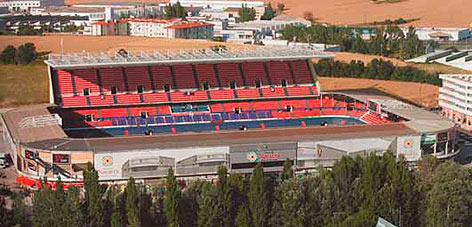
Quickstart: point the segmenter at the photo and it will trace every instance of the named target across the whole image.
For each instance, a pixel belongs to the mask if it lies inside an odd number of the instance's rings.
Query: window
[[[171,85],[167,84],[165,85],[164,86],[164,91],[166,92],[170,92],[170,86]]]
[[[142,85],[138,85],[137,88],[138,93],[140,93],[140,94],[144,92],[144,86]]]
[[[89,121],[87,122],[93,121],[94,117],[93,118],[93,114],[88,114],[86,115],[85,116],[85,121]]]
[[[140,112],[140,114],[141,118],[145,119],[149,117],[149,113],[147,112]]]
[[[287,81],[284,79],[282,80],[281,81],[281,85],[284,87],[288,86],[287,85]]]
[[[88,88],[84,88],[83,91],[83,95],[85,96],[89,96],[90,94],[90,89]]]
[[[230,88],[232,89],[236,89],[236,83],[233,81],[231,81],[230,84]]]
[[[118,91],[118,87],[114,86],[112,87],[111,88],[111,94],[116,95]]]
[[[208,82],[204,82],[203,85],[203,89],[205,90],[209,90],[210,86]]]
[[[255,83],[256,88],[260,88],[262,85],[261,81],[260,80],[256,80]]]

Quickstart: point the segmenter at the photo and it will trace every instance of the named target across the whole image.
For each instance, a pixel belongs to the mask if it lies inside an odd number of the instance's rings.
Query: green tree
[[[248,8],[244,3],[241,8],[239,10],[239,22],[245,22],[255,20],[256,14],[256,12],[254,8]]]
[[[360,53],[364,54],[369,53],[369,50],[365,41],[358,35],[352,45],[351,53],[352,52],[356,53]]]
[[[84,184],[85,198],[85,202],[87,209],[87,213],[85,223],[87,226],[96,227],[104,226],[105,225],[104,221],[103,206],[101,197],[100,186],[98,182],[98,173],[89,161],[87,164],[87,170],[84,174]]]
[[[164,12],[165,16],[167,19],[176,18],[183,18],[185,17],[187,12],[186,11],[184,7],[183,8],[179,1],[176,3],[172,5],[170,3],[164,7]]]
[[[470,226],[472,223],[471,219],[472,191],[472,184],[470,171],[451,161],[446,161],[438,166],[434,174],[433,181],[433,186],[427,197],[428,202],[427,213],[427,225],[432,227],[439,226]]]
[[[272,221],[271,226],[303,226],[302,205],[303,201],[302,200],[303,196],[302,195],[301,184],[299,184],[298,179],[293,178],[283,181],[276,189],[275,195],[275,200],[273,204],[272,213]]]
[[[172,168],[169,168],[168,174],[166,180],[166,185],[167,191],[166,196],[164,202],[164,211],[166,216],[167,226],[172,227],[176,227],[180,226],[179,207],[179,205],[181,197],[181,192]]]
[[[425,50],[424,43],[421,41],[419,39],[414,28],[413,27],[409,27],[408,32],[405,38],[401,41],[400,58],[403,59],[410,59],[424,54]]]
[[[228,182],[228,172],[226,167],[220,166],[217,173],[218,174],[217,197],[217,216],[219,220],[221,226],[228,227],[232,226],[232,218],[229,214],[233,205],[233,202],[231,198]]]
[[[3,64],[13,64],[15,63],[16,49],[14,46],[10,45],[6,46],[0,55],[0,62]]]
[[[291,161],[287,158],[284,163],[282,174],[281,176],[282,180],[285,180],[293,178],[294,173],[293,172],[292,161]]]
[[[271,20],[276,16],[276,12],[275,11],[272,7],[270,3],[269,5],[265,7],[265,10],[263,16],[262,14],[261,20]]]
[[[201,192],[198,198],[199,209],[198,216],[198,226],[204,227],[207,226],[221,226],[221,225],[218,207],[218,201],[217,199],[218,195],[217,188],[208,182],[203,183]]]
[[[127,214],[128,226],[133,227],[138,227],[141,225],[141,221],[139,215],[139,197],[140,193],[133,177],[129,177],[126,189],[126,212]]]
[[[26,43],[22,45],[21,45],[16,52],[16,62],[18,62],[20,64],[28,64],[32,62],[36,59],[38,54],[37,53],[35,47],[33,43]]]
[[[256,227],[262,227],[267,226],[267,221],[269,214],[269,206],[267,190],[266,185],[266,181],[264,177],[263,168],[261,164],[262,163],[258,163],[254,169],[251,178],[249,193],[249,204],[250,210],[252,217],[253,225]]]
[[[251,223],[250,219],[249,210],[245,205],[242,205],[238,210],[235,220],[235,226],[238,227],[248,227],[252,226]]]

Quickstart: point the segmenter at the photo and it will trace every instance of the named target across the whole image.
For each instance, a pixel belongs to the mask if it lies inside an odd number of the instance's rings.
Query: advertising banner
[[[404,155],[407,161],[417,161],[421,156],[421,147],[420,149],[421,141],[421,136],[401,136],[397,137],[397,159],[400,155]]]
[[[437,141],[437,134],[423,134],[421,140],[422,143],[425,144],[436,143]]]

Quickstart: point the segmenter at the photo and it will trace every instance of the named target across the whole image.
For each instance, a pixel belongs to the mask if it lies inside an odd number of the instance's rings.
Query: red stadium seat
[[[239,99],[240,98],[258,98],[260,97],[258,89],[252,88],[241,88],[243,89],[237,89],[236,91]]]
[[[242,67],[246,82],[248,86],[255,86],[257,81],[259,80],[262,84],[263,85],[270,85],[267,79],[267,76],[265,71],[263,62],[244,62],[246,63],[242,63]]]
[[[99,88],[98,78],[97,77],[96,70],[92,69],[78,69],[80,70],[75,70],[72,72],[74,77],[75,84],[77,93],[82,94],[84,88],[88,88],[90,90],[90,94],[96,93],[98,94],[100,89]]]
[[[144,101],[146,103],[166,102],[168,101],[167,96],[167,94],[163,92],[157,92],[155,93],[143,93]]]
[[[274,87],[270,88],[262,88],[263,96],[266,97],[284,97],[285,95],[284,89],[281,87]]]
[[[196,72],[199,83],[199,87],[201,87],[202,88],[204,83],[207,82],[210,86],[210,88],[215,88],[219,86],[217,81],[216,76],[214,72],[214,68],[213,64],[196,64],[195,67]]]
[[[126,91],[125,86],[125,84],[121,68],[100,68],[99,71],[101,80],[102,90],[104,92],[110,92],[112,87],[116,87],[117,88],[117,92],[124,92]]]
[[[223,100],[232,99],[234,98],[233,91],[229,89],[218,89],[216,90],[210,90],[210,95],[212,100]]]
[[[278,62],[270,61],[272,62],[267,62],[269,73],[273,85],[280,85],[282,84],[282,80],[284,80],[289,84],[293,84],[293,81],[290,70],[286,61],[276,61]]]
[[[58,92],[61,94],[73,94],[73,89],[71,75],[69,71],[61,70],[57,70],[57,74]]]
[[[175,87],[172,80],[171,74],[171,70],[169,66],[152,66],[151,69],[154,85],[156,90],[164,90],[164,85],[169,85],[169,87]]]
[[[195,80],[193,74],[193,70],[191,65],[187,64],[188,65],[176,65],[172,66],[173,68],[175,80],[177,84],[176,83],[176,88],[179,89],[188,89],[195,88],[199,87],[195,84]]]
[[[126,67],[125,70],[127,78],[128,86],[128,90],[131,91],[138,91],[137,87],[140,86],[144,86],[144,90],[151,90],[152,88],[148,71],[147,67]]]
[[[238,64],[232,63],[218,63],[217,66],[222,87],[229,87],[230,82],[234,82],[239,86],[243,86],[243,81],[239,71],[239,67]]]

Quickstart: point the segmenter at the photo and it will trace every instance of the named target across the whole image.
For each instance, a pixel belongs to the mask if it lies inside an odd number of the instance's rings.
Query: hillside
[[[468,27],[472,20],[471,11],[472,13],[472,4],[470,0],[451,0],[447,1],[441,0],[406,0],[395,3],[382,3],[376,4],[369,0],[270,0],[274,3],[283,2],[287,9],[286,13],[295,15],[302,16],[305,11],[312,12],[314,16],[319,22],[332,24],[347,25],[367,23],[377,21],[382,21],[386,19],[399,19],[397,18],[411,19],[418,18],[419,20],[411,23],[411,25],[429,27]]]

